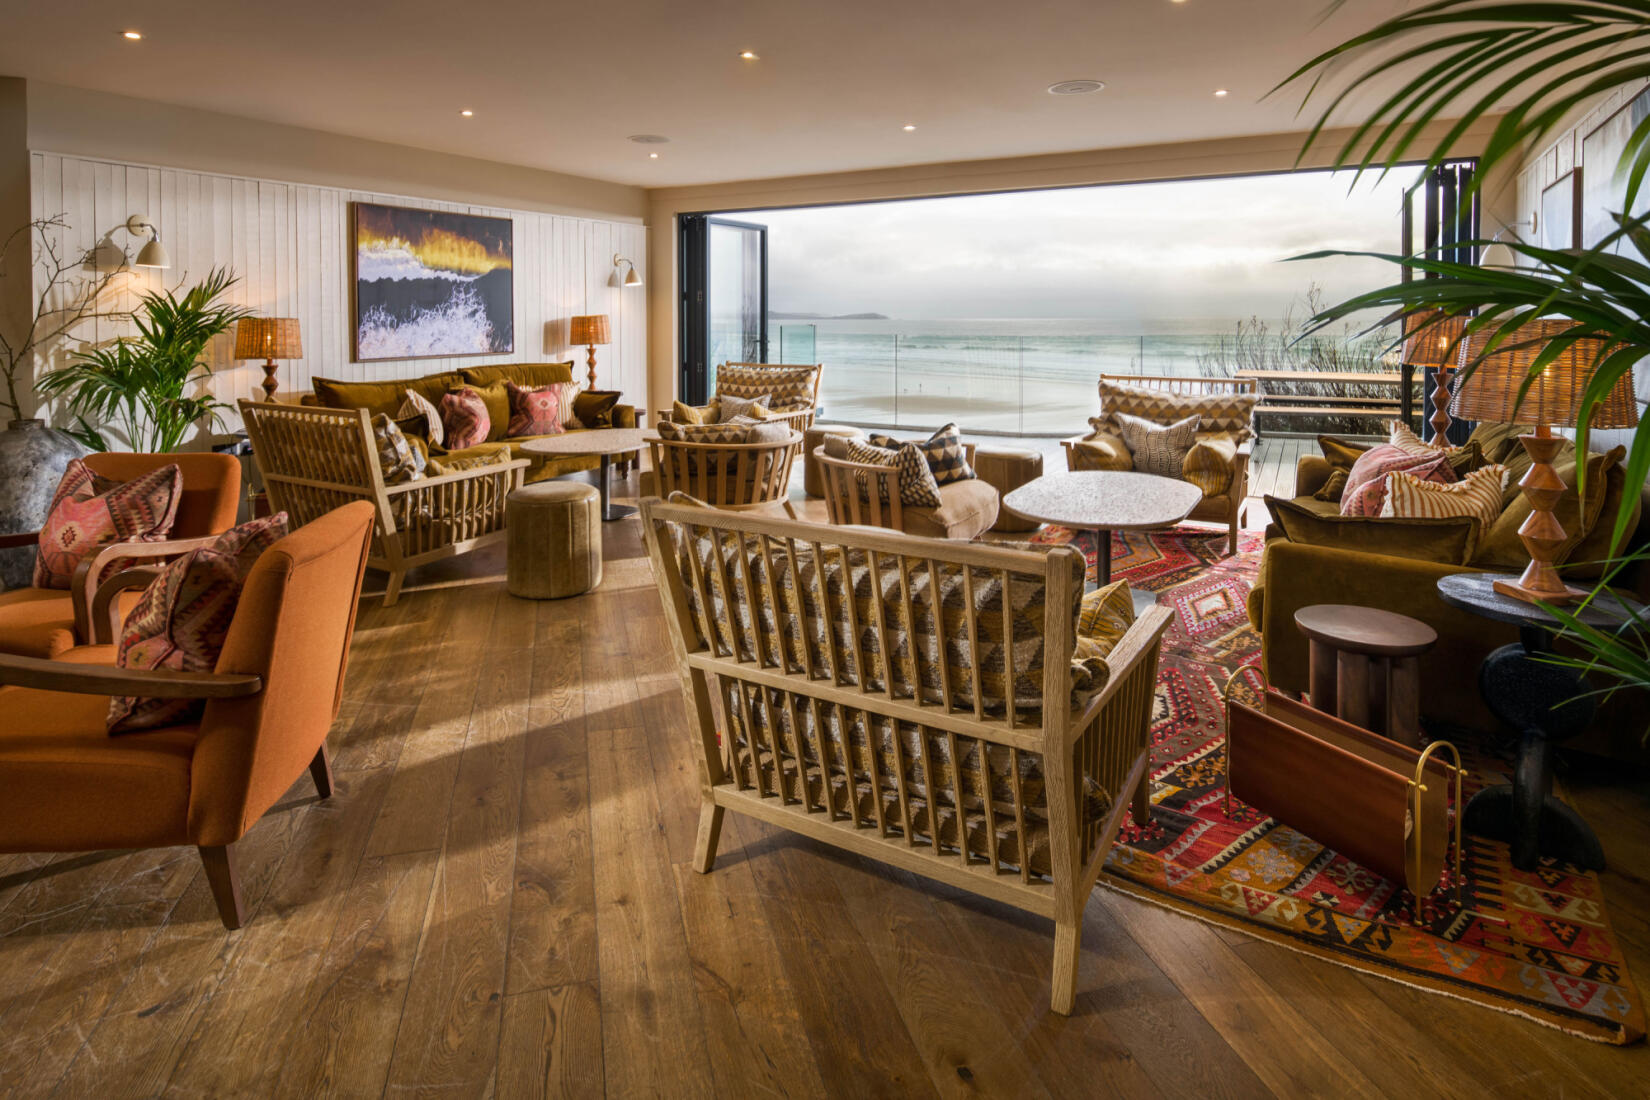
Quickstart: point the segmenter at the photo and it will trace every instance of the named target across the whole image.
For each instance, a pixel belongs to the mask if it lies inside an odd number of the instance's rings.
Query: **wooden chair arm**
[[[0,535],[0,550],[22,548],[38,545],[40,531],[34,531]]]
[[[96,593],[90,583],[117,561],[133,559],[163,563],[187,552],[213,543],[217,536],[204,536],[197,538],[166,540],[155,542],[124,542],[109,544],[79,563],[71,579],[71,602],[74,614],[76,637],[83,643],[91,643],[98,623],[93,606]]]
[[[385,486],[386,496],[392,496],[416,491],[432,486],[483,478],[490,475],[525,469],[532,464],[527,459],[517,459],[505,464],[495,464],[457,471],[433,477],[423,477],[400,483]]]
[[[98,695],[132,695],[159,698],[192,698],[205,699],[242,697],[258,693],[264,687],[260,676],[247,674],[178,672],[170,670],[136,670],[0,654],[0,685],[12,685],[42,690]]]
[[[1137,665],[1146,660],[1157,661],[1161,639],[1173,619],[1173,613],[1164,606],[1153,606],[1144,612],[1130,627],[1107,659],[1110,670],[1110,677],[1105,687],[1091,699],[1071,725],[1070,739],[1074,740],[1082,735],[1121,688]]]
[[[146,588],[163,571],[160,565],[132,567],[115,574],[104,581],[91,596],[86,639],[87,644],[100,645],[114,644],[118,640],[121,626],[120,610],[116,598],[120,593],[137,588]]]

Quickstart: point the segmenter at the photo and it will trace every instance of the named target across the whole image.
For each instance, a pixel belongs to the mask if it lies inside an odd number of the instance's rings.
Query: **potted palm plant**
[[[77,424],[66,430],[87,446],[102,451],[118,449],[116,441],[135,451],[168,452],[177,449],[196,426],[216,427],[221,421],[220,410],[229,407],[205,391],[193,392],[212,371],[205,355],[211,342],[251,311],[221,301],[238,279],[228,270],[220,268],[180,295],[174,291],[151,291],[142,295],[132,317],[138,335],[73,354],[66,365],[41,375],[35,386],[42,395],[62,398]]]
[[[1398,72],[1397,89],[1372,96],[1375,107],[1356,123],[1333,156],[1334,167],[1379,172],[1424,158],[1429,170],[1441,164],[1468,129],[1495,117],[1473,186],[1614,90],[1641,85],[1650,77],[1650,0],[1552,0],[1518,4],[1487,0],[1435,0],[1393,17],[1308,61],[1278,87],[1306,85],[1305,106],[1322,105],[1301,154],[1317,146],[1350,97],[1371,92]],[[1632,214],[1650,166],[1650,118],[1631,133],[1617,165],[1586,165],[1586,171],[1618,172],[1626,181],[1623,210],[1611,213],[1617,228],[1589,249],[1544,249],[1513,237],[1499,241],[1512,254],[1513,263],[1470,265],[1413,256],[1373,255],[1423,278],[1379,288],[1317,312],[1307,327],[1312,333],[1360,311],[1378,309],[1388,317],[1428,308],[1467,317],[1466,331],[1485,335],[1485,355],[1507,345],[1522,323],[1545,316],[1572,321],[1577,335],[1602,337],[1611,349],[1596,365],[1578,423],[1578,448],[1585,448],[1592,415],[1613,386],[1650,352],[1650,215]],[[1650,623],[1633,614],[1609,631],[1588,627],[1568,610],[1549,607],[1583,656],[1556,660],[1599,675],[1610,687],[1650,687]],[[1650,471],[1650,418],[1637,428],[1627,462],[1628,485],[1642,485]],[[1530,363],[1531,382],[1560,351],[1556,344]],[[1618,553],[1627,535],[1631,512],[1623,508],[1613,535]],[[1606,574],[1601,587],[1640,557],[1631,555]],[[1426,139],[1438,119],[1456,119],[1430,142]],[[1463,364],[1469,374],[1483,358]]]

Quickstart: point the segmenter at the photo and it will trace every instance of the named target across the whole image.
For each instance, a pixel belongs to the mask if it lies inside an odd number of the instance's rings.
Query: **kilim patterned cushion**
[[[948,423],[924,441],[913,443],[924,456],[937,486],[972,479],[978,476],[968,462],[958,427],[955,423]],[[866,440],[873,445],[888,449],[897,449],[902,445],[900,441],[878,433],[870,433]]]
[[[1164,477],[1179,478],[1187,455],[1195,442],[1200,421],[1197,415],[1166,425],[1127,414],[1118,413],[1113,416],[1120,433],[1131,451],[1135,470]]]
[[[1220,497],[1231,487],[1238,444],[1225,434],[1197,437],[1183,460],[1180,472],[1181,479],[1198,487],[1206,497]]]
[[[380,412],[374,416],[371,423],[377,457],[385,484],[398,484],[417,479],[423,475],[426,465],[426,460],[423,454],[412,446],[398,424],[387,415]]]
[[[1438,452],[1423,456],[1410,455],[1387,443],[1373,448],[1359,457],[1349,472],[1340,503],[1341,515],[1375,517],[1380,516],[1385,500],[1388,474],[1398,470],[1406,471],[1420,478],[1441,483],[1449,483],[1457,480],[1447,456]]]
[[[396,421],[401,421],[417,416],[424,420],[424,437],[437,446],[443,446],[445,437],[441,415],[436,406],[423,395],[414,390],[409,389],[404,392],[403,401],[395,416]]]
[[[534,388],[523,387],[507,380],[506,387],[511,412],[506,435],[515,438],[564,433],[563,386],[555,384]]]
[[[749,397],[770,394],[769,407],[777,411],[789,411],[813,407],[817,384],[818,367],[744,364],[729,364],[718,367],[716,375],[716,397]]]
[[[1198,416],[1201,430],[1232,432],[1241,443],[1252,437],[1251,423],[1258,396],[1252,393],[1232,394],[1179,395],[1147,387],[1127,385],[1101,380],[1099,388],[1103,416],[1109,418],[1115,414],[1129,415],[1163,424],[1173,423],[1194,414]]]
[[[110,486],[78,458],[69,463],[55,492],[39,536],[33,579],[34,588],[69,589],[77,566],[101,548],[115,542],[162,540],[170,532],[183,489],[181,469],[175,464],[160,467],[128,482]]]
[[[1387,476],[1387,495],[1380,514],[1387,517],[1415,518],[1475,517],[1481,520],[1483,530],[1489,530],[1501,512],[1501,498],[1508,471],[1504,465],[1490,465],[1469,473],[1461,481],[1445,484],[1424,480],[1402,470],[1394,471]]]
[[[467,449],[486,441],[491,427],[488,410],[480,394],[472,389],[451,390],[441,398],[440,408],[447,449],[455,451]]]
[[[764,418],[771,402],[771,394],[763,393],[751,397],[720,395],[715,400],[717,412],[716,419],[718,423],[730,421],[739,416],[748,416],[754,418]]]
[[[244,581],[260,554],[287,533],[288,519],[284,511],[237,527],[219,536],[212,544],[189,552],[169,563],[145,590],[122,626],[116,663],[119,668],[212,672],[222,651]],[[193,719],[203,708],[204,700],[113,697],[106,725],[111,735],[176,725]]]

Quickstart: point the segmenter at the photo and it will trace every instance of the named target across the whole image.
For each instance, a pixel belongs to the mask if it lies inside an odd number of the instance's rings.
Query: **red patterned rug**
[[[1187,526],[1158,533],[1115,535],[1112,570],[1177,612],[1164,641],[1153,733],[1154,820],[1142,829],[1127,824],[1102,881],[1121,892],[1351,968],[1522,1016],[1591,1039],[1619,1044],[1635,1041],[1644,1034],[1644,1009],[1609,923],[1597,875],[1552,860],[1527,873],[1512,868],[1505,844],[1467,837],[1461,904],[1455,902],[1450,879],[1424,906],[1417,925],[1408,891],[1247,806],[1224,814],[1223,688],[1232,671],[1259,662],[1259,636],[1248,623],[1244,602],[1259,565],[1260,535],[1242,535],[1239,554],[1223,557],[1225,532]],[[1457,739],[1470,772],[1467,793],[1506,774],[1501,764],[1476,752],[1472,739]],[[1033,541],[1076,544],[1094,565],[1094,535],[1050,527]]]

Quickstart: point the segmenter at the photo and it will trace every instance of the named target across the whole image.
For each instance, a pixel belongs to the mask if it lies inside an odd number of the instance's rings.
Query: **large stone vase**
[[[15,420],[0,432],[0,535],[39,530],[46,519],[51,498],[69,462],[90,452],[70,435],[47,427],[42,420]],[[32,581],[35,552],[33,548],[0,550],[0,588],[8,589],[28,586]]]

